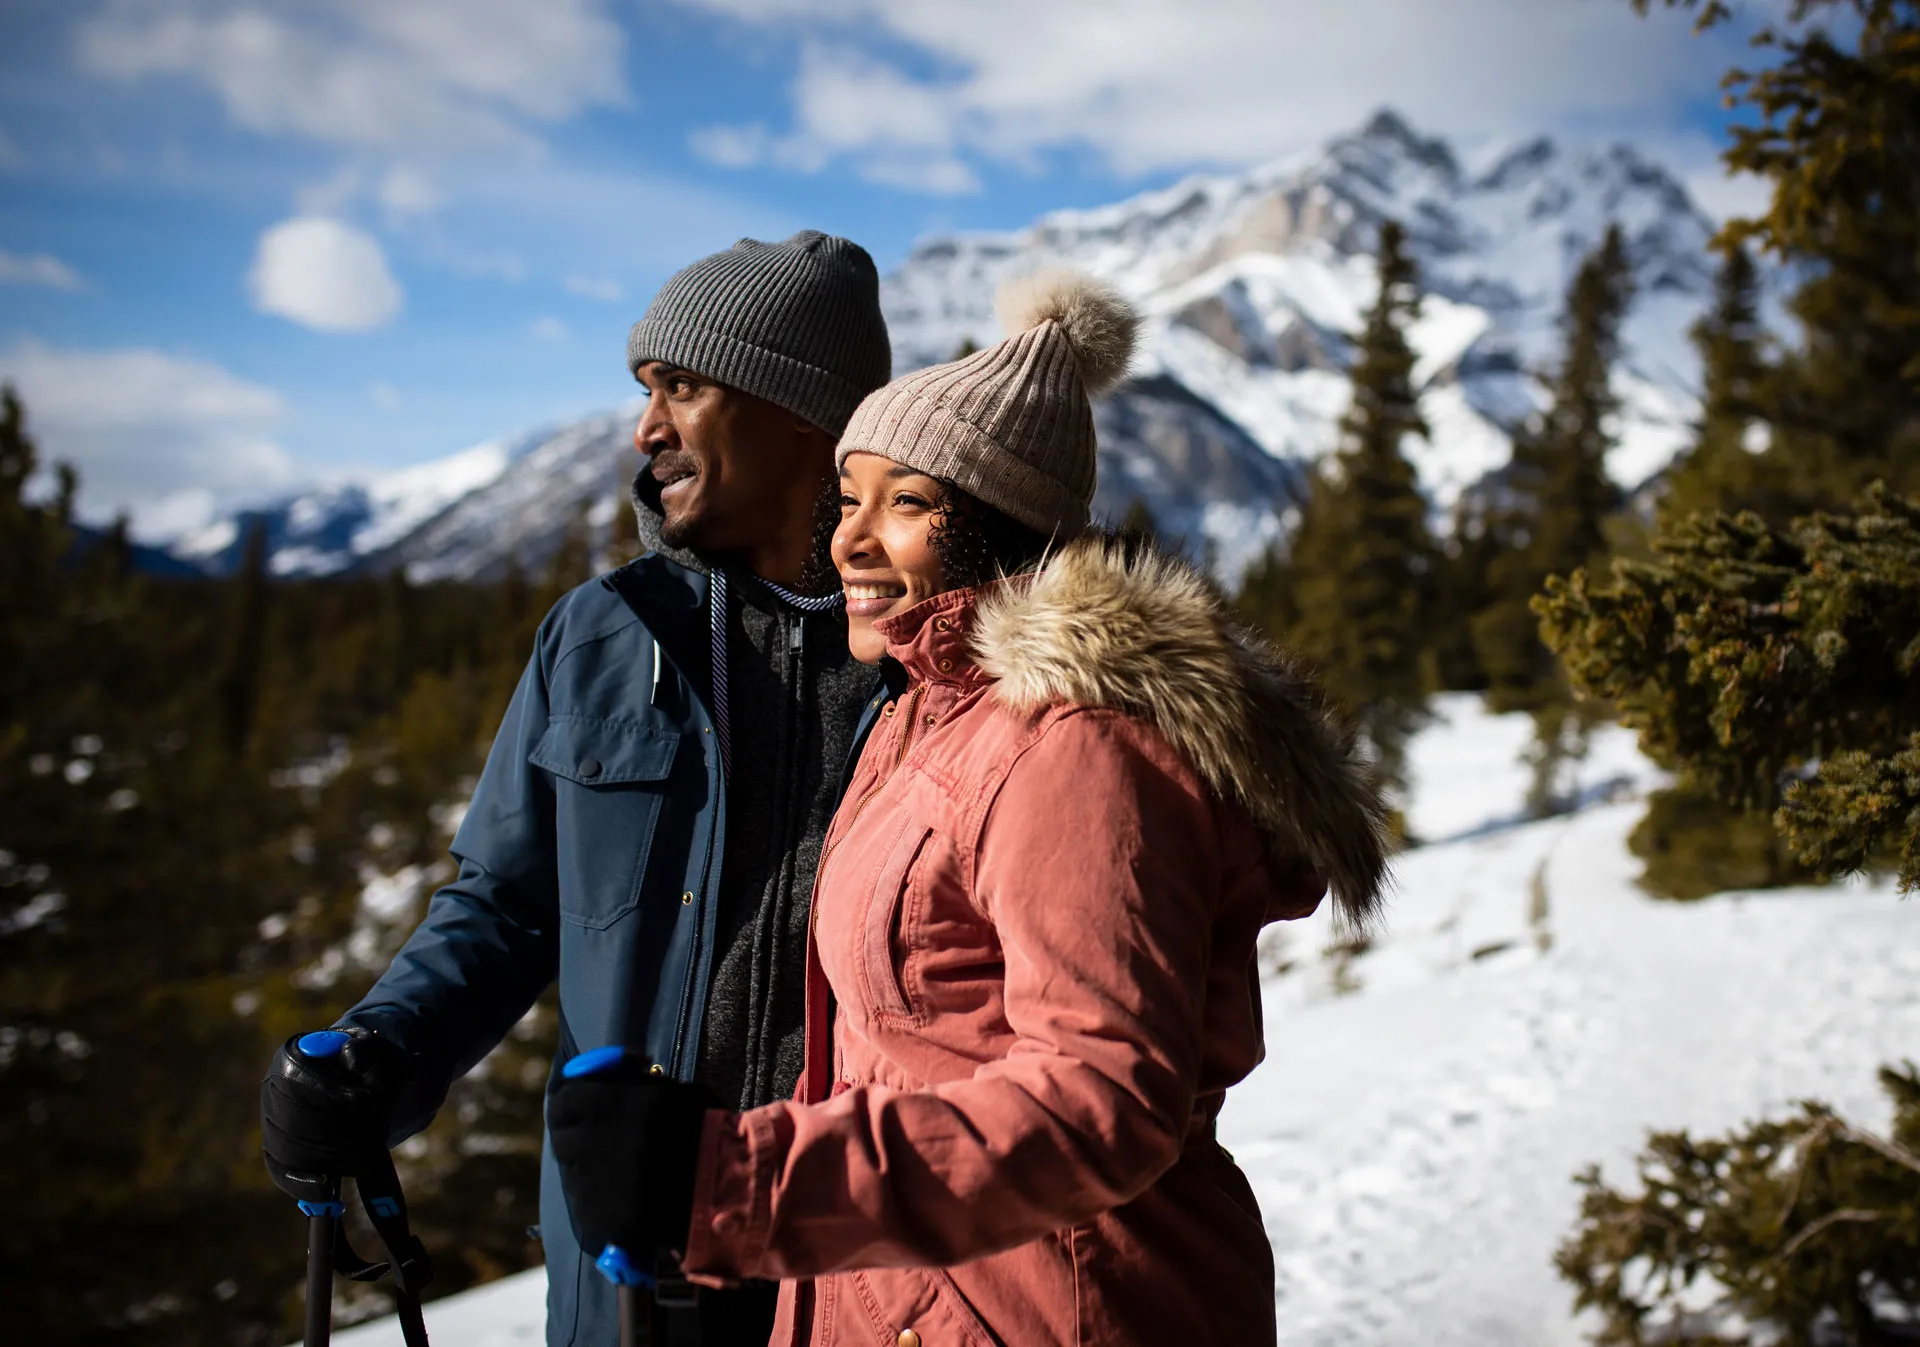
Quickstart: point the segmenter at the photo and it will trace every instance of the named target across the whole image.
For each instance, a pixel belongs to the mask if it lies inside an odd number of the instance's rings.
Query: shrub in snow
[[[1724,1138],[1694,1139],[1685,1132],[1655,1133],[1637,1162],[1638,1194],[1612,1189],[1592,1167],[1576,1179],[1584,1190],[1578,1228],[1556,1255],[1556,1267],[1576,1289],[1576,1308],[1597,1311],[1602,1324],[1593,1341],[1612,1347],[1640,1347],[1644,1344],[1837,1344],[1870,1347],[1920,1341],[1920,1072],[1909,1062],[1903,1070],[1882,1069],[1881,1082],[1896,1106],[1890,1138],[1853,1127],[1821,1104],[1805,1103],[1793,1118],[1761,1122]]]
[[[1546,641],[1560,654],[1577,689],[1616,706],[1650,756],[1681,773],[1681,785],[1740,809],[1772,811],[1795,859],[1819,873],[1844,873],[1897,859],[1903,889],[1920,886],[1920,497],[1901,498],[1875,486],[1846,514],[1819,513],[1778,530],[1754,514],[1686,516],[1656,533],[1650,560],[1615,559],[1608,579],[1592,581],[1584,570],[1553,580],[1536,604]]]

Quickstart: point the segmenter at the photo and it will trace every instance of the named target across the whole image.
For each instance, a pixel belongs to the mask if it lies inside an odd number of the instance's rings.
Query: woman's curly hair
[[[928,542],[941,563],[943,581],[949,589],[970,588],[1037,568],[1053,539],[967,493],[948,480],[940,479],[941,497]]]

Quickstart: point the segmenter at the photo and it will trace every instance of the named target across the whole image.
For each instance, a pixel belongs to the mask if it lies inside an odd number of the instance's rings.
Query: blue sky
[[[858,238],[887,270],[929,232],[1020,226],[1051,207],[1101,204],[1199,169],[1230,169],[1319,142],[1391,104],[1424,130],[1466,138],[1552,135],[1630,140],[1664,157],[1718,211],[1743,199],[1717,172],[1717,76],[1740,51],[1732,34],[1696,39],[1677,15],[1636,20],[1623,0],[7,0],[0,16],[0,374],[19,385],[43,451],[81,466],[84,509],[99,517],[125,507],[149,534],[187,523],[211,508],[322,478],[432,459],[510,430],[619,403],[636,391],[622,363],[624,331],[675,267],[735,240],[815,226]]]

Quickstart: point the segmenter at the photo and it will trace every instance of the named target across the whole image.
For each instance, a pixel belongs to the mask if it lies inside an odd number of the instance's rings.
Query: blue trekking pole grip
[[[642,1289],[652,1290],[656,1284],[653,1273],[634,1260],[626,1250],[610,1242],[595,1259],[595,1267],[616,1288],[620,1347],[633,1347],[637,1343],[641,1306],[638,1295]],[[583,1052],[570,1060],[562,1068],[563,1078],[576,1079],[613,1071],[624,1063],[628,1055],[623,1047],[609,1045]]]

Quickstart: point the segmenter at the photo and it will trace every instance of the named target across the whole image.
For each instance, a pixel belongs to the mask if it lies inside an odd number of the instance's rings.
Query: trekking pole
[[[619,1347],[636,1347],[642,1310],[641,1291],[653,1289],[655,1281],[654,1275],[634,1261],[624,1249],[609,1243],[595,1259],[595,1266],[617,1291]],[[561,1070],[565,1078],[581,1078],[606,1072],[618,1067],[625,1057],[625,1050],[617,1046],[607,1046],[581,1053],[568,1061]]]
[[[285,1173],[281,1185],[295,1194],[298,1208],[308,1219],[306,1298],[303,1341],[306,1347],[326,1347],[330,1340],[332,1280],[334,1269],[334,1254],[343,1207],[340,1175]],[[309,1062],[322,1061],[337,1054],[346,1041],[346,1035],[331,1032],[306,1034],[296,1041],[291,1049]]]
[[[308,1239],[305,1322],[303,1341],[306,1347],[327,1347],[330,1340],[333,1251],[338,1222],[345,1209],[338,1196],[339,1179],[328,1177],[321,1181],[331,1186],[332,1196],[318,1201],[299,1200],[298,1206],[308,1215]]]
[[[298,1207],[308,1218],[307,1297],[303,1347],[327,1347],[330,1341],[333,1274],[371,1283],[392,1272],[397,1306],[405,1347],[428,1347],[419,1294],[433,1273],[424,1249],[409,1229],[404,1201],[390,1155],[382,1148],[373,1163],[361,1166],[355,1184],[369,1218],[389,1254],[389,1262],[371,1262],[355,1252],[345,1236],[341,1176],[282,1173],[277,1180],[283,1189],[295,1194]],[[291,1048],[310,1065],[324,1063],[340,1054],[350,1041],[345,1033],[331,1030],[302,1035]]]

